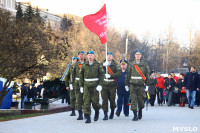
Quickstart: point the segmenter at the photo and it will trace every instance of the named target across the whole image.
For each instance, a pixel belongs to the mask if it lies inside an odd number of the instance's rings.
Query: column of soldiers
[[[105,59],[102,63],[98,63],[95,58],[95,54],[94,51],[87,51],[87,61],[85,58],[85,51],[78,51],[78,57],[79,58],[75,57],[66,77],[66,89],[70,90],[70,105],[72,109],[72,112],[70,116],[75,116],[75,110],[78,110],[78,116],[77,120],[83,120],[83,111],[84,113],[85,123],[91,123],[91,104],[95,112],[94,119],[96,122],[99,118],[99,110],[102,108],[104,112],[104,116],[103,120],[113,119],[116,106],[115,100],[116,96],[116,90],[119,97],[118,98],[116,115],[119,116],[122,109],[122,105],[124,104],[124,112],[125,116],[129,116],[129,109],[128,105],[129,97],[129,93],[130,91],[131,106],[134,116],[132,120],[137,121],[138,119],[142,119],[142,109],[144,108],[145,90],[145,85],[148,89],[149,75],[149,68],[147,64],[141,59],[142,55],[142,51],[138,49],[135,53],[135,59],[133,64],[128,64],[127,60],[120,60],[121,69],[113,59],[113,53],[108,51],[107,56],[107,60]],[[100,93],[102,98],[102,106],[99,102],[99,97]],[[110,114],[108,118],[109,107],[107,106],[110,102]]]

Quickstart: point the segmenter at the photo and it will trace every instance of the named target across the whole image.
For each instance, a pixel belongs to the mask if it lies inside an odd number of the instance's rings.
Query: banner
[[[104,5],[97,13],[88,15],[83,17],[83,22],[87,28],[98,36],[102,44],[105,44],[107,41],[106,33],[107,31],[107,17],[106,8],[106,4],[104,4]]]

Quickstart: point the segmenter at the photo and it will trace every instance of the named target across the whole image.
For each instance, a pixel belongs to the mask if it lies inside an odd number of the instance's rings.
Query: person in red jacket
[[[163,104],[162,105],[163,101],[163,91],[165,88],[164,83],[164,79],[159,72],[157,72],[156,77],[157,82],[156,86],[157,90],[157,99],[159,106],[162,106]]]

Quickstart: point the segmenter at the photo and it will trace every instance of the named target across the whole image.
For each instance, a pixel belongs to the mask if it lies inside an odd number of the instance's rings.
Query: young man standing
[[[75,96],[74,81],[73,68],[73,64],[77,62],[79,60],[77,59],[79,58],[75,57],[74,56],[73,61],[69,69],[65,78],[65,85],[67,90],[70,90],[70,106],[72,110],[72,114],[71,112],[70,116],[74,116],[76,115],[75,112],[75,103],[76,99]]]
[[[117,108],[116,115],[119,117],[122,110],[122,104],[123,106],[124,115],[127,117],[129,116],[129,106],[127,105],[128,103],[130,94],[129,89],[125,89],[125,81],[127,73],[127,66],[128,62],[124,59],[122,60],[120,60],[121,68],[121,77],[117,79],[117,93],[118,97],[117,102]]]
[[[77,119],[78,120],[83,120],[83,110],[82,112],[83,106],[83,94],[80,90],[79,81],[80,80],[79,77],[79,73],[82,66],[85,62],[86,61],[85,58],[85,52],[83,51],[79,51],[78,54],[79,61],[74,64],[73,74],[75,79],[74,78],[75,85],[76,101],[76,110],[78,110],[79,115]]]
[[[199,90],[199,76],[197,72],[196,71],[196,67],[192,66],[190,70],[190,72],[187,72],[185,77],[184,78],[183,86],[186,86],[186,95],[188,100],[189,108],[193,109],[195,101],[196,93],[197,90]]]
[[[149,80],[150,70],[146,62],[142,60],[141,59],[142,55],[142,51],[140,50],[136,50],[135,53],[135,59],[133,63],[128,67],[130,67],[128,72],[127,75],[126,84],[125,88],[128,89],[128,84],[130,85],[130,89],[131,105],[131,110],[133,111],[134,115],[133,121],[137,121],[138,119],[142,119],[142,110],[144,107],[144,101],[146,96],[145,93],[144,85],[149,85]],[[137,115],[137,113],[139,107],[139,111]],[[146,91],[148,88],[148,86],[145,87],[147,88]]]
[[[94,51],[88,51],[87,53],[88,61],[85,62],[81,68],[80,73],[80,90],[83,94],[84,106],[84,112],[86,116],[86,120],[85,123],[91,123],[91,116],[90,118],[91,112],[91,103],[95,111],[94,121],[97,121],[99,117],[99,111],[101,107],[101,106],[99,103],[99,91],[103,90],[102,89],[103,73],[103,69],[101,65],[95,59],[95,55]]]
[[[117,82],[116,78],[119,78],[121,74],[120,71],[120,69],[117,64],[113,59],[113,54],[112,52],[108,52],[107,55],[107,63],[106,60],[103,62],[103,66],[105,78],[104,78],[102,91],[101,94],[103,102],[102,103],[102,108],[104,112],[104,116],[103,120],[108,120],[108,114],[107,116],[108,110],[108,101],[110,101],[110,106],[111,112],[109,118],[109,119],[113,119],[114,115],[114,111],[116,107],[115,99],[116,95],[116,86]],[[107,74],[106,72],[107,70]]]

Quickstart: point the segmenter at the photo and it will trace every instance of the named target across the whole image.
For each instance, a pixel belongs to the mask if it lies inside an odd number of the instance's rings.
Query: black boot
[[[142,120],[142,109],[139,109],[138,116],[139,121],[141,118]]]
[[[119,112],[118,112],[115,113],[119,118],[120,114]]]
[[[89,114],[86,114],[87,119],[86,119],[85,123],[91,123],[91,119]]]
[[[113,119],[114,115],[114,109],[112,109],[110,114],[109,119]]]
[[[134,118],[131,120],[136,121],[138,120],[137,111],[133,111],[134,115]]]
[[[99,111],[95,111],[94,121],[97,121],[99,118]]]
[[[83,114],[82,110],[78,110],[79,115],[77,119],[78,120],[83,120],[83,115],[81,114]]]
[[[108,116],[107,111],[104,111],[104,116],[103,120],[108,120]]]
[[[75,115],[75,110],[76,109],[72,108],[72,114],[71,112],[70,116],[75,116],[76,114]]]

